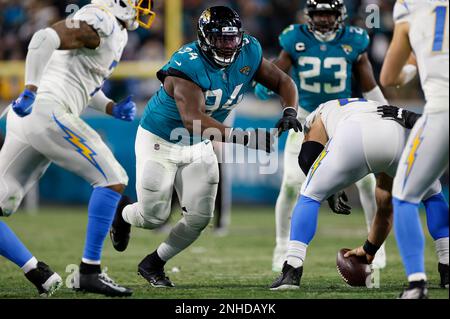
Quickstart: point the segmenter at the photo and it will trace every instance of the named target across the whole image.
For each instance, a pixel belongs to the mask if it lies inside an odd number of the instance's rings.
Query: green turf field
[[[228,237],[219,237],[214,235],[211,228],[207,229],[195,244],[169,262],[166,269],[169,277],[176,284],[176,288],[168,290],[150,288],[144,279],[136,275],[137,265],[144,256],[155,249],[165,235],[151,231],[133,229],[131,242],[127,251],[123,253],[115,252],[108,238],[105,247],[103,265],[108,267],[108,274],[119,283],[128,285],[134,289],[134,298],[169,298],[178,299],[201,298],[341,298],[395,298],[405,284],[405,277],[393,236],[390,237],[387,245],[388,267],[381,273],[379,289],[353,288],[347,286],[339,276],[335,268],[335,258],[337,250],[344,247],[353,247],[363,243],[366,237],[363,214],[357,211],[348,217],[335,215],[326,210],[321,212],[318,231],[315,239],[310,246],[303,276],[301,289],[297,291],[273,292],[266,289],[278,275],[271,271],[271,258],[274,241],[274,214],[271,208],[241,208],[233,210],[232,225]],[[85,226],[87,214],[82,209],[48,208],[35,215],[18,214],[6,221],[30,248],[37,258],[46,262],[65,279],[68,275],[65,268],[69,264],[78,264],[83,247]],[[24,277],[20,269],[0,256],[0,298],[36,298],[36,291]],[[434,251],[434,244],[427,234],[426,264],[430,281],[430,298],[449,298],[448,291],[438,288],[437,260]],[[99,298],[95,295],[76,293],[66,287],[55,293],[54,298]],[[179,268],[180,272],[171,272],[175,268]],[[175,221],[179,216],[172,216]]]

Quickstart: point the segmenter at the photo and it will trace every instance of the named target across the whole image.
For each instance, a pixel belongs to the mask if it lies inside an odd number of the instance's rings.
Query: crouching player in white
[[[414,52],[426,101],[424,114],[414,127],[407,143],[395,178],[393,191],[394,199],[394,222],[396,237],[409,282],[409,288],[402,293],[401,298],[414,299],[426,297],[426,278],[424,260],[424,237],[419,216],[419,203],[423,200],[427,190],[432,183],[443,174],[448,166],[449,154],[449,43],[448,25],[449,21],[449,6],[446,0],[437,1],[427,0],[422,1],[406,0],[396,2],[394,10],[394,19],[396,23],[392,42],[386,57],[381,76],[381,81],[384,86],[395,86],[405,84],[414,74],[414,67],[406,63]],[[449,244],[448,213],[444,216],[432,215],[428,218],[446,218],[447,228],[442,228],[440,233],[435,237],[437,251],[447,251],[440,254],[438,268],[442,278],[448,278],[442,281],[441,285],[448,288],[449,259],[448,250]],[[436,196],[436,210],[441,201]]]
[[[262,48],[255,38],[244,34],[241,21],[237,13],[229,7],[211,7],[203,12],[198,23],[198,41],[186,45],[173,55],[170,61],[157,74],[164,86],[150,101],[147,107],[138,132],[136,142],[138,202],[125,207],[122,213],[116,214],[111,233],[113,245],[119,251],[125,250],[128,244],[131,225],[142,228],[155,229],[169,218],[172,193],[175,188],[182,207],[182,218],[173,228],[167,239],[151,254],[144,258],[138,266],[138,271],[153,287],[173,287],[173,283],[165,276],[164,267],[166,262],[184,250],[198,238],[212,218],[219,179],[217,159],[210,140],[243,144],[250,148],[272,152],[274,137],[268,129],[230,129],[222,124],[231,111],[243,98],[245,92],[251,89],[253,81],[261,82],[281,96],[284,107],[283,117],[276,126],[281,131],[292,129],[301,130],[301,124],[296,120],[298,98],[296,86],[290,77],[262,57]]]
[[[348,186],[370,173],[383,173],[388,177],[394,177],[407,138],[408,130],[393,121],[384,120],[376,112],[381,103],[359,99],[345,99],[331,101],[322,105],[307,118],[306,128],[308,132],[305,141],[311,145],[308,152],[303,148],[298,160],[303,171],[309,170],[306,182],[302,186],[301,195],[294,210],[291,226],[291,236],[286,261],[283,268],[282,274],[272,285],[271,290],[297,288],[300,284],[307,248],[316,233],[318,214],[321,203],[332,194]],[[386,238],[391,228],[392,209],[384,195],[382,199],[377,197],[379,205],[375,220],[367,242],[372,258]],[[429,199],[441,192],[441,184],[436,181],[428,190],[424,199]],[[377,196],[391,191],[389,183],[383,177],[378,185]],[[437,228],[448,227],[448,223],[440,217],[438,226],[429,224],[431,233]],[[447,214],[447,210],[433,211],[433,214]]]
[[[91,4],[80,9],[73,18],[57,23],[50,28],[38,31],[31,40],[26,61],[25,91],[12,105],[14,112],[10,111],[8,115],[6,140],[0,154],[0,215],[10,216],[17,210],[24,196],[34,183],[39,180],[52,162],[82,177],[94,187],[88,207],[88,221],[85,247],[79,273],[74,282],[74,289],[111,296],[128,296],[133,293],[130,289],[117,285],[105,273],[101,273],[101,255],[104,240],[107,235],[122,194],[128,182],[127,174],[97,133],[81,119],[80,115],[88,105],[121,120],[132,121],[136,113],[136,106],[129,98],[116,104],[105,96],[101,89],[104,81],[109,77],[120,60],[128,39],[128,30],[136,30],[139,25],[138,18],[145,14],[151,19],[140,24],[149,26],[155,14],[150,10],[150,2],[144,10],[136,6],[137,1],[93,0]],[[62,281],[48,266],[36,260],[5,225],[0,224],[0,253],[23,269],[27,277],[38,289],[40,294],[50,294]]]
[[[387,104],[386,100],[375,79],[367,51],[371,41],[366,31],[357,27],[345,25],[347,11],[343,0],[307,0],[305,7],[305,14],[308,20],[308,24],[296,25],[291,25],[279,37],[280,45],[283,49],[274,63],[281,69],[292,76],[297,85],[299,92],[299,121],[304,122],[307,116],[323,103],[335,99],[348,98],[352,96],[352,75],[354,75],[365,98]],[[287,140],[284,155],[284,168],[282,184],[275,208],[276,232],[276,245],[273,256],[272,269],[277,272],[281,271],[288,245],[291,213],[306,177],[298,166],[298,156],[304,137],[303,133],[298,133],[291,131]],[[367,228],[370,229],[377,208],[375,200],[375,190],[376,182],[373,174],[369,174],[361,180],[356,183],[366,220]],[[344,197],[335,195],[327,200],[333,212],[340,214],[350,214],[350,209]],[[377,255],[373,265],[379,268],[384,268],[386,264],[386,256],[383,244]],[[258,84],[255,89],[255,94],[262,99],[269,98],[266,88]]]

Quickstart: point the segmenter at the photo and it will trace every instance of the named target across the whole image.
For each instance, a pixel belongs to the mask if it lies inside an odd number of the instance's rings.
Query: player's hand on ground
[[[283,117],[278,121],[275,127],[278,129],[278,136],[280,136],[283,132],[288,131],[293,128],[296,132],[302,132],[303,130],[301,123],[298,121],[297,116],[297,112],[295,108],[293,107],[289,107],[284,109],[283,113]]]
[[[25,117],[31,114],[33,105],[35,101],[36,97],[36,93],[30,90],[26,89],[25,89],[23,93],[19,96],[19,98],[12,103],[12,108],[17,115],[21,117]]]
[[[118,103],[113,107],[112,114],[114,118],[130,122],[134,120],[136,115],[137,110],[137,106],[136,105],[132,100],[132,96],[130,96]]]
[[[374,257],[366,253],[362,246],[361,246],[359,247],[347,252],[344,256],[346,258],[350,257],[351,256],[357,256],[361,257],[365,256],[369,264],[373,263]]]
[[[249,148],[259,150],[263,150],[268,153],[274,152],[275,135],[268,129],[249,129],[245,130],[237,129],[233,129],[230,135],[230,142],[237,144],[241,144]]]
[[[262,100],[267,100],[271,98],[274,94],[274,92],[268,89],[264,86],[260,84],[257,84],[255,87],[255,93],[256,97]]]
[[[351,213],[351,207],[348,203],[348,197],[344,191],[341,191],[331,196],[327,199],[329,205],[333,212],[337,214],[348,215]]]

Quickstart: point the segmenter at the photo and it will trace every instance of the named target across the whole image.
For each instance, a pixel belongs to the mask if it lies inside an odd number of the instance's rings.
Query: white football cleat
[[[387,263],[386,258],[385,244],[383,244],[380,248],[376,254],[374,259],[372,263],[372,268],[375,269],[383,269],[385,268]]]

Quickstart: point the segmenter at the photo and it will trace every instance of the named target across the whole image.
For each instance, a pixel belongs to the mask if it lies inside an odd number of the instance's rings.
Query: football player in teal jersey
[[[165,276],[164,267],[167,261],[191,245],[200,235],[212,218],[219,179],[218,163],[211,141],[242,144],[250,148],[270,153],[273,149],[274,135],[271,131],[263,129],[231,129],[222,123],[231,111],[243,98],[245,92],[251,90],[253,81],[259,82],[279,94],[284,107],[283,116],[275,126],[279,133],[292,129],[296,131],[303,130],[297,118],[298,94],[294,81],[273,64],[263,58],[261,46],[257,40],[243,32],[241,20],[236,12],[229,7],[210,7],[202,13],[198,23],[198,41],[183,46],[157,74],[163,86],[148,103],[136,137],[137,185],[138,202],[126,206],[124,202],[117,211],[111,231],[111,239],[116,250],[121,251],[126,249],[129,241],[131,225],[142,228],[151,229],[157,228],[169,218],[172,194],[174,189],[178,194],[182,208],[182,218],[172,229],[167,239],[152,253],[144,258],[138,266],[138,271],[153,287],[174,287],[173,283]]]
[[[366,31],[358,27],[344,25],[344,21],[347,17],[346,8],[342,0],[308,0],[305,9],[307,20],[306,24],[291,25],[280,35],[279,40],[282,50],[274,63],[281,69],[292,76],[297,85],[299,92],[299,120],[304,122],[305,118],[321,104],[331,100],[352,97],[352,75],[356,78],[365,98],[371,100],[387,103],[374,77],[372,67],[366,52],[370,43],[369,37]],[[304,137],[303,133],[291,131],[288,138],[284,155],[284,173],[282,185],[276,206],[276,245],[273,256],[272,269],[276,272],[280,271],[284,260],[289,239],[289,224],[290,216],[302,184],[306,178],[298,164],[298,157]],[[358,188],[362,205],[366,216],[367,227],[369,229],[376,212],[375,189],[376,179],[372,173],[356,184]],[[345,192],[339,196],[332,196],[328,201],[332,209],[337,213],[348,214],[350,209],[346,202]],[[273,93],[262,85],[256,85],[255,94],[262,99],[268,99]],[[382,269],[386,265],[384,246],[378,253],[373,265]]]

